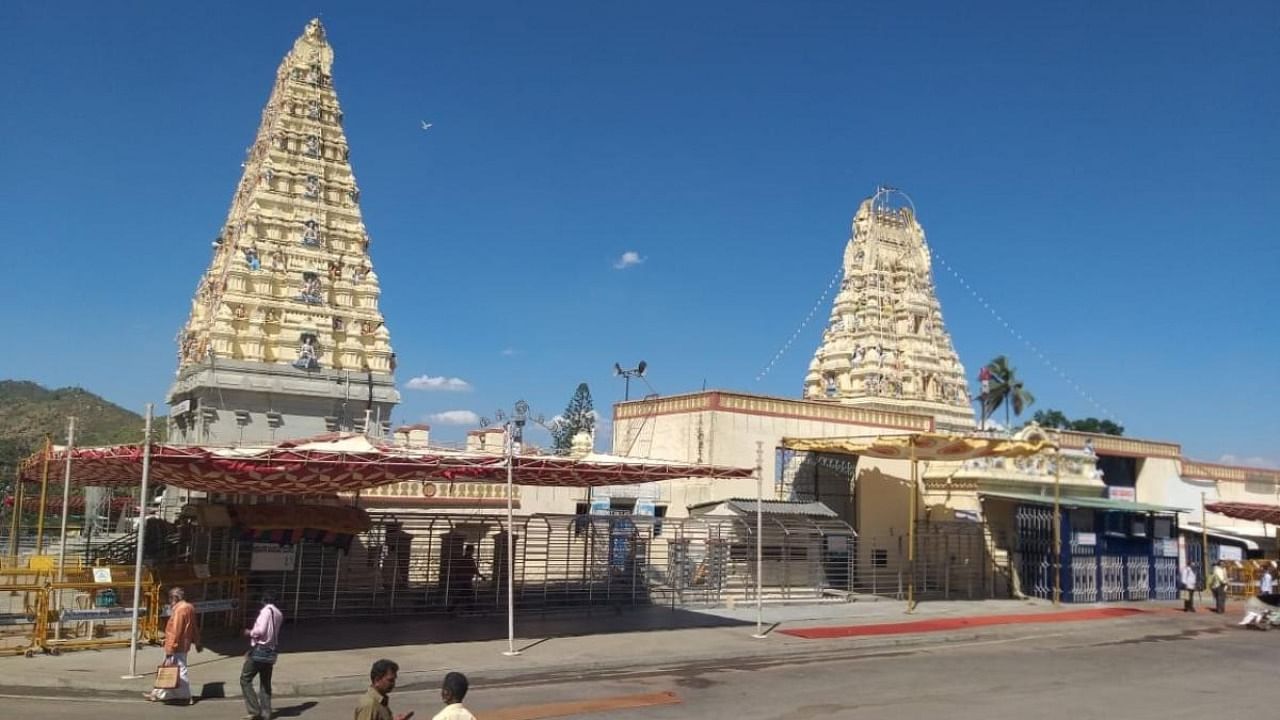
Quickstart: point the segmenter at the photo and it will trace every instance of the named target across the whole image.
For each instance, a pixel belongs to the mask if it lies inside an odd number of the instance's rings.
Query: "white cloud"
[[[427,391],[452,391],[456,392],[471,391],[472,386],[462,378],[438,376],[430,376],[426,374],[409,379],[405,385],[407,389]]]
[[[517,355],[520,352],[514,348],[507,347],[503,349],[500,353],[502,356],[509,357]]]
[[[474,412],[469,410],[450,410],[426,416],[429,423],[443,425],[478,425],[480,421],[480,417]]]
[[[637,251],[626,251],[620,256],[618,260],[614,262],[613,267],[619,270],[625,269],[642,263],[646,260]]]
[[[1259,468],[1276,469],[1280,469],[1280,464],[1274,460],[1260,456],[1246,457],[1242,457],[1232,454],[1224,454],[1218,458],[1217,462],[1222,464],[1231,465],[1236,465]]]

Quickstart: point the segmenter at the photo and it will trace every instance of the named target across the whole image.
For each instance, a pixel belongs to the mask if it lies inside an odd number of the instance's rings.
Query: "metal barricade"
[[[129,646],[132,641],[149,641],[155,638],[154,614],[158,604],[154,589],[154,580],[148,570],[143,570],[138,636],[132,636],[134,568],[127,566],[101,566],[94,568],[67,568],[64,580],[45,583],[36,604],[35,620],[28,654],[37,651],[56,653],[67,650]]]
[[[159,642],[163,635],[164,625],[171,612],[167,604],[162,604],[170,588],[182,587],[187,601],[195,607],[202,636],[207,637],[237,635],[244,628],[245,618],[246,582],[244,577],[237,575],[200,576],[191,565],[156,569],[155,592],[158,609],[154,619],[156,630],[151,642]]]

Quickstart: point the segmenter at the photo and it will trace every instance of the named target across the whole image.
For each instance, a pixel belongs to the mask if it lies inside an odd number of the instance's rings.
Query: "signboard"
[[[1153,519],[1153,536],[1157,538],[1169,538],[1173,535],[1172,528],[1172,518],[1163,517],[1165,518],[1158,517]]]
[[[111,569],[103,567],[94,567],[92,571],[93,578],[95,583],[109,584],[113,582],[112,577]]]
[[[190,412],[191,408],[191,400],[187,399],[175,404],[171,406],[171,410],[170,412],[171,416],[178,416]]]
[[[649,500],[638,500],[635,505],[633,513],[634,515],[651,517],[655,515],[655,503]]]
[[[201,614],[213,612],[224,612],[236,609],[238,602],[233,599],[224,599],[222,600],[216,600],[200,601],[192,603],[197,614]],[[172,610],[171,606],[165,606],[161,612],[161,617],[167,617],[171,615]]]
[[[1096,533],[1092,532],[1074,532],[1074,543],[1079,545],[1088,546],[1096,546],[1097,542],[1096,537]]]
[[[610,498],[593,497],[591,501],[590,508],[590,515],[606,515],[610,514]]]
[[[251,558],[250,571],[277,572],[291,572],[294,568],[295,546],[283,546],[267,543],[254,543]]]
[[[1113,486],[1108,488],[1108,499],[1135,502],[1136,500],[1136,489],[1132,487],[1117,487]]]
[[[1239,561],[1243,560],[1243,549],[1238,546],[1224,544],[1219,546],[1219,552],[1218,556],[1220,560],[1224,560]]]
[[[57,566],[57,558],[54,556],[40,555],[33,555],[28,558],[28,568],[32,570],[38,570],[49,571],[54,570]]]
[[[89,621],[98,621],[122,617],[130,617],[133,613],[133,609],[124,607],[112,607],[110,608],[68,609],[62,610],[59,615],[60,620],[66,622]]]
[[[1153,547],[1155,556],[1159,557],[1168,558],[1172,557],[1175,558],[1179,556],[1178,541],[1172,538],[1157,538],[1153,540]]]

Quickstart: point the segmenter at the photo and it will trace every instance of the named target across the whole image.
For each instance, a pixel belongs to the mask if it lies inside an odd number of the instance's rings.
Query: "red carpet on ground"
[[[953,618],[939,618],[909,622],[866,625],[821,627],[778,630],[783,634],[806,639],[820,639],[937,632],[967,628],[999,625],[1049,623],[1084,621],[1125,617],[1145,611],[1131,608],[1096,608],[1094,609],[1026,614],[996,615]]]

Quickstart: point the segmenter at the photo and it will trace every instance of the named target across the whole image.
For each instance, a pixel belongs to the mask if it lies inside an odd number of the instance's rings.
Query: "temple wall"
[[[762,470],[764,498],[778,499],[777,451],[784,437],[872,437],[906,430],[876,424],[794,416],[812,406],[816,413],[830,409],[828,405],[735,394],[732,401],[745,407],[738,409],[706,409],[697,401],[708,394],[673,398],[688,406],[687,410],[630,417],[614,417],[612,452],[621,455],[739,467],[755,467],[758,455]],[[757,490],[755,478],[724,480],[684,480],[655,483],[654,496],[667,504],[669,517],[686,517],[689,505],[732,498],[755,498]],[[907,471],[886,460],[862,459],[857,471],[879,468],[903,478]],[[909,422],[908,417],[923,421],[919,430],[928,430],[929,419],[913,416],[877,414],[867,419]],[[628,492],[621,488],[600,488],[596,497],[607,497]],[[879,519],[868,519],[884,532],[897,521],[881,523]],[[843,413],[856,413],[854,408],[836,408]],[[872,502],[882,501],[875,489]],[[903,504],[902,523],[907,515]]]

